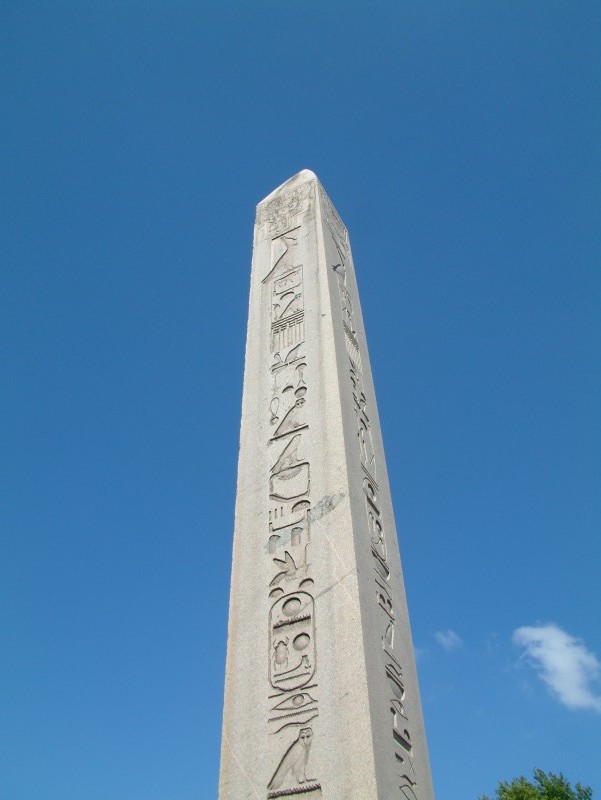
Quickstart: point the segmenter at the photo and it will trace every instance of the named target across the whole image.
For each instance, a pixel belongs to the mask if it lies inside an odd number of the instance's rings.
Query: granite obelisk
[[[315,175],[304,169],[258,204],[255,229],[245,367],[231,589],[219,798],[223,800],[290,798],[297,800],[434,800],[396,532],[366,341],[347,231]]]

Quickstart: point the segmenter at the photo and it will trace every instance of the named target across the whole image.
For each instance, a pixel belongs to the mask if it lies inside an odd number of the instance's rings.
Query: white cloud
[[[429,657],[429,649],[420,647],[414,645],[414,655],[416,662],[421,661]]]
[[[437,631],[434,635],[439,645],[444,649],[450,652],[461,647],[463,643],[462,640],[457,633],[450,629],[443,631]]]
[[[551,692],[561,703],[569,708],[589,708],[601,713],[601,695],[594,691],[593,685],[601,678],[601,664],[593,652],[588,650],[582,641],[572,636],[553,623],[536,627],[520,627],[514,631],[512,639],[514,644],[526,648],[523,656],[531,663]]]

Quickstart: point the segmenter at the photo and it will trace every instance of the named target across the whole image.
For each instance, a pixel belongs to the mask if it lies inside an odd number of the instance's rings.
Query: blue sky
[[[3,423],[0,564],[1,796],[11,800],[181,800],[216,797],[238,433],[254,205],[301,167],[316,171],[350,230],[376,384],[406,579],[435,787],[440,800],[465,800],[493,790],[497,780],[549,768],[601,790],[600,443],[601,63],[599,3],[520,0],[390,2],[90,2],[4,2],[0,10],[0,117]]]

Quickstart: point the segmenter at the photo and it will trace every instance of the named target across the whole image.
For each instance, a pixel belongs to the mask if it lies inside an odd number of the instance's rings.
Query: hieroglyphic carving
[[[257,221],[259,225],[265,225],[272,238],[288,231],[294,226],[302,213],[306,211],[309,206],[313,186],[312,182],[308,181],[294,189],[275,198],[260,207]]]
[[[340,257],[341,263],[344,264],[348,261],[350,254],[350,249],[347,230],[325,191],[320,187],[320,198],[324,214],[324,219],[329,230],[336,248]]]
[[[302,786],[297,787],[280,791],[272,791],[268,793],[268,798],[284,798],[295,797],[299,800],[303,800],[303,798],[307,798],[307,800],[317,800],[322,797],[321,791],[321,787],[319,783],[307,783]]]
[[[306,690],[290,694],[272,696],[277,702],[270,708],[269,726],[276,729],[272,732],[278,733],[286,728],[294,728],[305,727],[317,717],[317,700]]]
[[[347,287],[347,270],[344,262],[337,264],[333,268],[338,280],[338,285],[343,323],[343,327],[345,334],[345,343],[348,356],[356,370],[361,374],[362,368],[360,350],[355,334],[353,305]]]
[[[281,596],[272,607],[270,614],[270,624],[272,657],[270,664],[270,682],[273,687],[289,691],[300,688],[310,682],[315,672],[314,600],[309,593],[301,591]],[[287,580],[293,580],[293,575]]]
[[[276,462],[271,469],[269,484],[270,498],[278,500],[293,500],[299,498],[308,493],[310,484],[310,471],[309,462],[300,458],[298,452],[301,441],[301,434],[296,434],[285,445]]]
[[[396,615],[394,598],[390,584],[390,573],[386,535],[377,482],[377,467],[366,394],[364,389],[360,348],[357,340],[353,304],[347,281],[351,264],[347,233],[326,194],[322,190],[321,198],[325,213],[325,220],[338,254],[338,261],[332,267],[337,280],[346,350],[349,358],[348,373],[357,428],[358,457],[363,476],[366,516],[366,528],[373,560],[375,600],[381,622],[383,677],[389,689],[389,706],[392,717],[391,734],[400,799],[417,800],[414,788],[417,784],[410,723],[405,706],[405,684],[402,667],[395,646]]]
[[[301,288],[302,282],[302,265],[297,268],[291,270],[280,279],[273,282],[272,313],[272,323],[297,314],[303,310],[303,301]]]
[[[271,349],[274,354],[273,357],[272,368],[288,365],[302,358],[301,350],[305,335],[303,314],[299,313],[290,318],[277,322],[272,326],[271,335]]]
[[[265,549],[274,570],[267,589],[271,604],[269,615],[268,677],[275,694],[271,695],[268,722],[269,734],[277,740],[281,755],[267,789],[267,798],[310,795],[312,799],[322,797],[320,784],[305,774],[315,727],[319,712],[316,677],[316,659],[314,581],[310,575],[311,475],[308,430],[308,404],[310,397],[309,365],[305,355],[305,311],[303,266],[298,256],[303,214],[309,207],[313,183],[307,183],[274,199],[259,212],[259,224],[265,225],[271,237],[271,262],[262,282],[269,305],[270,355],[269,371],[271,392],[267,411],[270,428],[268,445],[272,464],[266,478],[269,502],[269,525]]]
[[[269,726],[272,733],[279,733],[286,728],[298,729],[307,727],[318,716],[317,705],[317,700],[308,690],[315,688],[315,683],[309,686],[305,686],[302,691],[271,696],[273,704],[269,712]]]
[[[306,426],[302,413],[303,407],[305,403],[305,395],[307,391],[305,386],[301,386],[294,390],[283,390],[289,392],[284,398],[288,403],[280,403],[280,398],[273,398],[270,407],[273,411],[273,399],[277,400],[277,410],[282,414],[282,418],[275,430],[273,436],[274,439],[300,430]],[[274,414],[271,419],[272,422],[277,422],[279,418]]]
[[[290,772],[291,773],[296,785],[301,785],[312,781],[306,777],[306,770],[313,732],[309,726],[300,730],[297,738],[288,749],[283,757],[270,782],[268,788],[271,790],[280,788]]]

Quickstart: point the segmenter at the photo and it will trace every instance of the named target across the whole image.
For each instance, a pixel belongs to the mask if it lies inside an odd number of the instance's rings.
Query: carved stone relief
[[[302,497],[308,493],[310,484],[310,477],[309,462],[298,457],[298,451],[300,446],[301,434],[296,434],[285,445],[279,457],[272,468],[269,483],[269,492],[272,499],[290,500]]]
[[[273,201],[260,213],[272,236],[270,269],[262,282],[269,299],[270,346],[271,360],[269,367],[271,394],[267,411],[270,427],[269,448],[272,464],[267,479],[269,502],[269,528],[265,548],[274,570],[267,590],[271,603],[268,624],[268,679],[276,693],[270,696],[268,731],[284,752],[268,786],[267,797],[321,797],[321,784],[307,777],[306,769],[319,710],[317,699],[314,582],[310,574],[310,467],[308,430],[309,368],[305,354],[305,317],[303,267],[298,258],[302,216],[309,206],[312,184],[305,184]]]
[[[320,786],[312,779],[307,777],[307,768],[313,736],[312,727],[302,727],[299,732],[297,737],[288,748],[284,754],[268,786],[271,791],[268,795],[269,798],[281,797],[297,795],[302,793],[319,791],[319,796],[321,796]],[[282,792],[276,791],[286,783],[292,788]],[[292,791],[296,786],[301,791]]]
[[[332,267],[336,275],[339,292],[343,327],[345,334],[345,344],[348,356],[354,369],[360,374],[362,370],[361,358],[359,344],[356,338],[356,334],[352,301],[349,293],[347,289],[347,268],[342,264],[338,264]]]
[[[303,308],[304,310],[302,275],[302,265],[296,263],[294,252],[296,237],[287,235],[276,238],[272,244],[272,267],[263,282],[270,280],[271,293],[271,351],[273,358],[270,369],[275,370],[296,362],[303,357],[301,347],[305,337]],[[275,245],[285,249],[281,252]]]
[[[311,684],[302,691],[292,691],[285,694],[272,695],[272,705],[269,712],[269,724],[271,736],[280,733],[286,729],[296,729],[305,727],[318,718],[317,698],[313,696],[315,692],[316,684]]]
[[[303,316],[298,316],[273,326],[271,334],[271,349],[274,354],[271,366],[272,370],[297,362],[303,359],[302,347],[305,335]]]
[[[264,226],[272,237],[280,235],[297,225],[302,215],[309,207],[313,191],[313,183],[309,181],[286,193],[282,194],[260,207],[257,221],[260,226]]]
[[[302,264],[290,271],[281,278],[273,282],[272,307],[271,311],[272,315],[272,322],[276,322],[298,314],[303,308],[302,281]]]
[[[288,391],[289,393],[280,399],[288,402],[278,403],[277,407],[282,415],[281,421],[275,430],[273,436],[274,439],[290,434],[306,427],[302,411],[306,401],[305,396],[307,391],[306,387],[300,387],[295,390],[284,390],[284,392]],[[272,420],[277,421],[279,417],[272,417]]]
[[[320,186],[320,197],[324,213],[325,220],[339,255],[341,263],[344,266],[349,261],[350,251],[347,230],[331,202],[328,196]]]
[[[390,575],[386,537],[376,481],[377,467],[366,394],[363,385],[360,349],[356,336],[353,302],[347,285],[348,271],[352,268],[346,231],[327,196],[322,192],[321,197],[326,213],[326,221],[340,261],[331,266],[336,276],[340,299],[341,319],[346,349],[349,359],[349,376],[351,393],[357,428],[358,458],[363,475],[363,489],[365,497],[367,530],[371,552],[373,557],[375,600],[382,626],[381,633],[383,663],[383,676],[390,691],[389,705],[392,716],[391,735],[396,769],[399,779],[399,797],[409,800],[417,800],[413,788],[417,783],[414,766],[414,758],[409,721],[404,704],[405,690],[400,663],[394,651],[395,643],[395,620],[394,601],[389,581]]]
[[[315,673],[314,600],[308,592],[299,591],[279,597],[272,607],[270,614],[271,645],[272,655],[270,667],[270,682],[274,688],[290,690],[299,688],[309,683]]]

